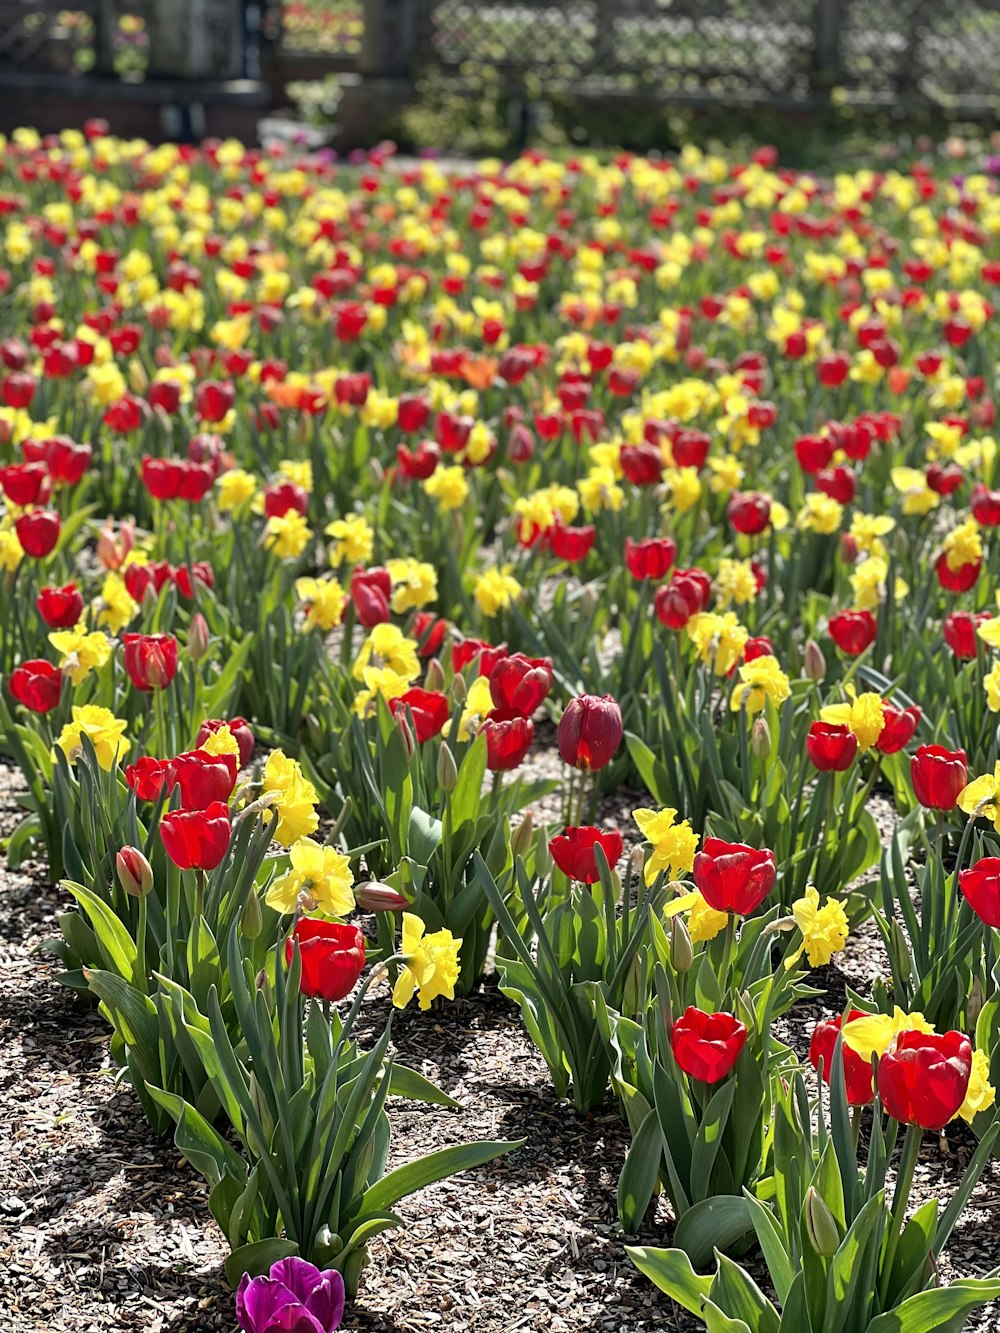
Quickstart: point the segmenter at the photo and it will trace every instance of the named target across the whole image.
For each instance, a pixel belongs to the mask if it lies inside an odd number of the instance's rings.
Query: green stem
[[[894,1262],[916,1165],[918,1160],[922,1136],[922,1131],[917,1125],[908,1125],[898,1165],[885,1252],[883,1257],[878,1292],[880,1309],[884,1311]]]

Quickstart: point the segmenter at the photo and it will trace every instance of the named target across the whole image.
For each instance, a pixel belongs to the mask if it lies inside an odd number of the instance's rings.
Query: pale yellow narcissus
[[[454,989],[459,977],[459,957],[462,939],[454,937],[450,930],[442,929],[426,935],[424,922],[413,914],[402,913],[402,938],[400,952],[405,960],[393,990],[392,1000],[395,1007],[403,1009],[417,991],[419,996],[419,1007],[423,1010],[429,1009],[432,1001],[439,996],[454,1000]]]
[[[313,785],[305,778],[298,763],[278,749],[270,753],[265,764],[262,779],[262,799],[266,799],[277,820],[272,836],[284,847],[290,847],[296,840],[313,832],[318,828],[319,820],[315,807],[318,803],[318,795]]]
[[[804,951],[811,967],[824,966],[830,962],[834,954],[843,950],[847,940],[849,929],[845,906],[841,900],[830,898],[821,906],[818,890],[808,885],[803,896],[792,904],[792,916],[801,936],[801,946],[785,960],[786,969],[795,966]]]
[[[130,742],[124,735],[128,725],[126,721],[116,718],[110,710],[96,705],[85,705],[72,707],[71,721],[65,724],[54,745],[65,754],[70,763],[75,763],[83,749],[82,737],[86,735],[94,747],[98,763],[106,771],[110,771],[129,748]]]
[[[290,914],[301,908],[306,914],[317,914],[326,917],[345,917],[354,909],[352,887],[354,880],[350,867],[350,858],[333,847],[323,845],[308,837],[301,837],[294,842],[289,851],[290,869],[270,886],[266,896],[267,905],[284,914]]]
[[[521,585],[513,575],[511,565],[504,566],[486,571],[477,578],[474,587],[474,597],[481,613],[488,618],[493,618],[502,610],[508,609],[521,594]]]

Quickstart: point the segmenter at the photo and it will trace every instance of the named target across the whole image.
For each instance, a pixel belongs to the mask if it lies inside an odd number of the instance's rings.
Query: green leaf
[[[794,1270],[784,1239],[769,1209],[745,1189],[744,1196],[756,1236],[767,1265],[769,1274],[780,1303],[784,1305],[794,1279]]]
[[[686,1253],[677,1249],[665,1249],[626,1246],[626,1253],[635,1266],[659,1288],[686,1310],[700,1316],[711,1289],[713,1279],[699,1275],[694,1270]]]
[[[718,1268],[710,1290],[710,1300],[731,1314],[736,1325],[752,1329],[756,1333],[778,1333],[779,1321],[778,1312],[746,1271],[723,1254],[718,1253]]]
[[[701,1268],[711,1261],[714,1250],[727,1250],[753,1229],[753,1217],[746,1198],[734,1195],[721,1195],[696,1201],[681,1217],[674,1232],[674,1245],[687,1253],[694,1267]]]
[[[133,979],[137,955],[135,944],[126,928],[108,904],[89,889],[76,882],[64,880],[61,885],[73,895],[87,916],[104,953],[108,967],[127,980]]]
[[[459,1108],[461,1104],[425,1077],[407,1067],[392,1064],[389,1075],[389,1094],[452,1109]]]
[[[912,1296],[896,1308],[874,1318],[867,1326],[866,1333],[959,1333],[969,1316],[976,1308],[1000,1297],[1000,1278],[958,1280],[945,1288],[928,1290]]]
[[[366,1217],[377,1212],[387,1212],[399,1200],[448,1176],[478,1167],[524,1145],[525,1139],[513,1141],[484,1141],[452,1146],[434,1152],[396,1169],[366,1191],[363,1201],[363,1212]]]
[[[656,1183],[663,1150],[663,1141],[656,1110],[649,1110],[631,1144],[618,1182],[617,1193],[618,1214],[623,1230],[630,1235],[638,1231],[650,1203]]]
[[[225,1273],[230,1285],[235,1288],[239,1283],[244,1273],[248,1273],[252,1276],[266,1275],[272,1265],[282,1259],[299,1254],[299,1246],[290,1240],[278,1238],[270,1238],[242,1246],[233,1251],[225,1263]]]

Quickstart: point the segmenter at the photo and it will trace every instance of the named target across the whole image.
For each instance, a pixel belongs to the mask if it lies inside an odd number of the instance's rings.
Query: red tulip
[[[593,547],[596,539],[596,527],[592,525],[586,526],[565,526],[558,522],[545,532],[545,544],[556,558],[571,563],[578,563],[586,558]]]
[[[162,589],[173,577],[173,568],[168,561],[152,561],[145,564],[132,564],[125,569],[123,577],[127,591],[134,601],[142,603],[149,587],[158,595]]]
[[[705,609],[711,596],[711,582],[707,574],[698,569],[678,570],[674,571],[670,584],[658,589],[654,601],[654,610],[658,618],[669,629],[680,630],[684,628],[692,616]]]
[[[987,926],[1000,929],[1000,857],[983,857],[968,869],[958,872],[959,887],[974,912]]]
[[[412,687],[402,695],[388,702],[393,717],[400,714],[411,716],[416,733],[416,739],[421,744],[435,736],[440,734],[451,718],[451,705],[447,695],[441,692],[428,690],[417,687]]]
[[[623,472],[628,480],[637,486],[644,487],[655,485],[660,481],[664,468],[664,461],[661,449],[654,445],[645,443],[637,446],[623,445],[620,450],[619,457]]]
[[[977,656],[977,627],[991,618],[988,612],[972,613],[961,611],[953,611],[946,616],[942,626],[943,638],[957,658],[961,660],[971,660]]]
[[[389,621],[392,580],[387,570],[381,567],[368,569],[357,567],[352,572],[350,589],[353,606],[359,622],[366,629]]]
[[[399,397],[397,412],[397,425],[400,430],[408,434],[416,433],[424,428],[430,419],[430,407],[427,401],[421,397],[411,394],[404,394]]]
[[[847,726],[828,724],[819,720],[811,725],[806,739],[807,753],[810,761],[816,769],[822,772],[831,771],[841,772],[849,768],[857,753],[858,742],[856,737]]]
[[[34,558],[44,558],[52,552],[59,538],[61,527],[60,515],[53,510],[37,509],[19,517],[15,522],[15,532],[22,548],[27,555]]]
[[[291,963],[294,948],[293,940],[298,943],[301,963],[301,990],[304,995],[332,1002],[344,999],[353,989],[365,966],[365,937],[359,928],[350,924],[305,917],[297,920],[292,938],[285,939],[285,964]]]
[[[743,656],[743,661],[749,663],[761,657],[775,655],[774,646],[769,637],[763,635],[749,638],[744,645]],[[730,674],[735,673],[735,666]]]
[[[534,725],[531,719],[505,713],[500,710],[493,710],[484,721],[482,729],[487,741],[487,765],[490,771],[507,771],[517,767],[524,759],[534,739]]]
[[[614,869],[622,854],[623,842],[621,834],[616,831],[604,832],[593,826],[567,827],[564,833],[549,841],[549,850],[555,863],[569,878],[589,885],[598,882],[599,876],[594,848],[599,844],[604,852],[610,868]]]
[[[176,675],[178,664],[178,645],[175,636],[168,634],[145,635],[138,633],[125,633],[123,637],[125,669],[135,687],[144,692],[166,688]]]
[[[848,505],[853,501],[857,490],[857,481],[856,474],[844,466],[840,465],[835,467],[821,470],[816,477],[817,490],[836,500],[839,504]]]
[[[693,877],[695,885],[710,906],[719,911],[750,915],[770,893],[776,878],[775,854],[769,849],[755,849],[741,843],[732,843],[710,837],[705,839],[694,860]]]
[[[913,704],[901,710],[887,700],[883,700],[883,728],[874,747],[882,754],[890,755],[898,752],[904,748],[912,738],[921,719],[921,709]]]
[[[222,719],[209,719],[202,723],[196,738],[196,747],[202,747],[211,735],[216,734],[224,725],[228,727],[239,748],[239,764],[242,769],[248,765],[252,757],[255,745],[255,739],[248,721],[240,716],[227,721]]]
[[[844,383],[849,372],[851,363],[849,356],[843,352],[835,352],[820,357],[817,362],[817,377],[821,385],[826,388],[836,388]]]
[[[9,501],[13,504],[21,507],[45,503],[51,491],[51,481],[48,465],[42,461],[11,464],[0,468],[0,485]]]
[[[180,565],[172,571],[173,581],[180,595],[190,600],[194,597],[196,583],[208,589],[214,587],[214,573],[210,565],[204,561],[197,561],[187,565]]]
[[[744,535],[758,535],[766,529],[770,521],[771,501],[768,496],[756,492],[744,494],[736,493],[731,495],[726,510],[728,521],[735,531]]]
[[[875,641],[877,634],[877,623],[871,612],[866,610],[844,610],[830,617],[828,621],[828,629],[831,637],[841,650],[850,656],[858,656]]]
[[[970,590],[976,582],[982,569],[982,560],[977,560],[963,564],[956,570],[952,570],[948,564],[947,552],[941,551],[935,563],[935,571],[940,585],[945,591],[954,592],[965,592]]]
[[[671,1048],[678,1067],[691,1077],[705,1083],[714,1084],[725,1078],[733,1068],[746,1042],[748,1034],[745,1025],[729,1012],[707,1013],[690,1005],[681,1017],[673,1023],[670,1033]]]
[[[435,472],[442,456],[441,448],[433,440],[424,440],[413,451],[401,444],[397,446],[396,453],[397,464],[402,476],[408,480],[426,480]]]
[[[21,664],[12,671],[8,679],[8,689],[15,700],[33,712],[46,713],[55,708],[60,701],[63,679],[62,671],[44,659],[32,659]]]
[[[180,460],[156,458],[146,455],[141,460],[141,472],[144,485],[154,499],[165,501],[178,497],[182,479],[182,464]]]
[[[961,468],[953,463],[936,463],[931,464],[927,467],[925,475],[928,487],[936,493],[942,496],[948,496],[957,491],[964,481],[964,474]]]
[[[871,1104],[874,1096],[872,1065],[842,1042],[841,1051],[848,1104],[855,1106]],[[816,1026],[810,1043],[808,1055],[811,1064],[818,1072],[822,1062],[822,1077],[828,1085],[831,1081],[833,1053],[842,1024],[842,1016],[819,1022]],[[848,1012],[847,1021],[868,1017],[864,1011],[852,1009]]]
[[[422,658],[434,657],[440,650],[443,644],[445,635],[449,627],[449,622],[443,618],[436,618],[431,612],[421,611],[415,614],[410,629],[410,636],[418,641],[418,655]]]
[[[42,587],[36,600],[36,606],[42,619],[48,627],[56,629],[73,627],[77,624],[84,610],[84,601],[74,582],[61,587]]]
[[[166,785],[170,770],[171,761],[167,759],[158,759],[144,755],[133,764],[126,766],[125,771],[126,783],[135,794],[138,800],[152,802],[158,800]]]
[[[499,659],[489,676],[490,693],[495,708],[530,718],[548,695],[552,687],[553,679],[552,665],[548,658],[534,659],[518,653]]]
[[[971,512],[977,523],[985,527],[991,527],[1000,525],[1000,491],[990,490],[984,484],[980,483],[973,487],[969,501]]]
[[[218,866],[228,850],[231,833],[231,821],[229,807],[222,801],[211,804],[204,810],[175,810],[164,815],[160,823],[160,836],[168,856],[181,869],[195,869],[212,870]]]
[[[195,409],[200,420],[208,422],[218,422],[223,420],[234,405],[236,393],[234,385],[228,381],[204,380],[198,386],[195,393]]]
[[[218,803],[228,804],[236,783],[239,766],[237,756],[230,753],[212,754],[200,749],[178,755],[168,763],[167,782],[169,789],[179,788],[182,808],[201,810]]]
[[[613,757],[621,742],[623,731],[621,711],[616,701],[610,696],[583,695],[570,701],[563,714],[557,730],[557,746],[564,761],[572,767],[592,771],[605,767]]]
[[[669,538],[650,538],[634,543],[630,537],[625,537],[624,556],[626,565],[632,577],[638,580],[658,580],[665,577],[673,563],[676,555],[676,544]]]
[[[337,403],[343,406],[363,406],[367,400],[371,385],[371,376],[364,372],[355,372],[339,376],[336,380],[334,386],[334,392]]]
[[[453,672],[457,674],[463,671],[470,663],[475,662],[477,666],[476,675],[489,677],[498,662],[508,654],[506,643],[494,646],[482,640],[467,638],[453,645],[451,655]]]
[[[292,510],[304,516],[308,513],[309,496],[307,491],[288,480],[283,480],[264,487],[264,512],[266,517],[281,517]]]
[[[955,1116],[965,1100],[972,1068],[972,1046],[967,1036],[955,1030],[939,1035],[906,1030],[898,1035],[877,1064],[877,1080],[879,1095],[885,1110],[896,1120],[928,1130],[940,1130]]]
[[[925,745],[918,748],[911,759],[911,779],[915,796],[921,805],[927,808],[945,811],[955,808],[959,795],[968,782],[967,758],[964,750],[951,751],[939,745]]]

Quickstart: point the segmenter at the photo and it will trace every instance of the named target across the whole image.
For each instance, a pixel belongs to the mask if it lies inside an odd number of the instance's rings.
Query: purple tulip
[[[268,1276],[251,1277],[245,1273],[236,1292],[236,1311],[239,1328],[245,1333],[332,1333],[341,1324],[345,1300],[344,1283],[340,1273],[333,1270],[321,1270],[302,1259],[294,1256],[275,1262]]]

